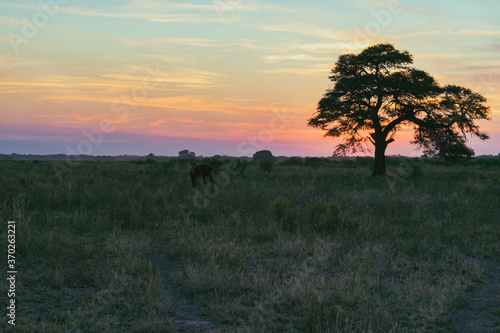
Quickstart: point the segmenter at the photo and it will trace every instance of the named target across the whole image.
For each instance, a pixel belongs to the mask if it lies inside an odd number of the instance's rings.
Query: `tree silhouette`
[[[262,151],[258,151],[253,155],[252,160],[254,162],[261,162],[265,161],[274,162],[276,161],[276,157],[272,155],[271,151],[267,150],[260,150]]]
[[[180,158],[184,158],[189,159],[194,158],[196,157],[195,153],[188,150],[189,149],[184,149],[186,150],[179,151],[178,156]]]
[[[395,141],[395,133],[404,126],[413,126],[415,139],[411,142],[421,147],[428,156],[437,156],[446,158],[469,157],[473,155],[473,151],[465,144],[467,140],[466,134],[474,135],[482,139],[488,139],[487,134],[480,132],[475,120],[488,119],[489,107],[485,105],[486,98],[466,88],[452,85],[440,87],[434,78],[427,73],[412,67],[413,57],[409,52],[396,50],[392,44],[387,43],[370,46],[358,54],[345,54],[340,56],[329,77],[334,84],[332,88],[328,89],[318,104],[317,111],[307,124],[326,130],[325,136],[340,137],[345,140],[335,148],[335,155],[364,150],[364,146],[369,140],[375,147],[374,175],[386,175],[385,156],[387,145]]]

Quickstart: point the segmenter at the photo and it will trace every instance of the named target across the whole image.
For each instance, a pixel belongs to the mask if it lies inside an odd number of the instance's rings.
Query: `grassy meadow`
[[[0,215],[4,228],[2,242],[6,259],[8,219],[16,221],[17,305],[15,332],[174,332],[181,329],[179,318],[184,316],[176,299],[180,295],[200,310],[200,316],[211,322],[214,332],[456,332],[450,316],[465,305],[467,292],[486,279],[485,269],[471,257],[500,262],[500,164],[498,158],[449,165],[431,160],[388,158],[388,177],[371,177],[372,158],[338,160],[292,159],[282,163],[248,163],[236,168],[234,161],[211,160],[217,185],[193,188],[189,177],[190,161],[86,162],[75,163],[27,161],[0,161]],[[7,304],[7,284],[1,283],[2,304]],[[8,318],[2,313],[0,326],[6,328]],[[467,256],[452,250],[459,247]],[[169,275],[162,276],[160,264]]]

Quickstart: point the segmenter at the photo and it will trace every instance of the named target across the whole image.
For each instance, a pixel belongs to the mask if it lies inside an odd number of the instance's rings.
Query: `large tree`
[[[365,143],[370,142],[375,146],[375,154],[374,175],[386,175],[385,154],[387,146],[394,141],[396,132],[403,127],[414,127],[414,139],[412,143],[422,147],[427,155],[448,158],[473,155],[473,151],[466,146],[467,134],[476,136],[483,140],[489,137],[484,133],[480,132],[475,120],[488,119],[489,107],[485,105],[486,98],[466,88],[452,85],[440,87],[434,78],[427,73],[412,67],[413,57],[409,52],[396,50],[392,44],[378,44],[367,48],[358,54],[345,54],[340,56],[329,77],[334,84],[332,88],[328,89],[318,104],[317,111],[309,121],[309,125],[326,130],[325,136],[345,139],[335,148],[335,154],[343,154],[363,150]]]

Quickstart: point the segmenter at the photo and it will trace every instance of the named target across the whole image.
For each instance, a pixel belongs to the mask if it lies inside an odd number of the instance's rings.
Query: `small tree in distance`
[[[188,150],[188,149],[184,149],[186,150],[179,151],[178,156],[180,158],[182,158],[191,159],[196,157],[195,153]]]
[[[429,156],[437,156],[450,159],[458,157],[469,157],[473,155],[473,150],[466,146],[467,139],[466,134],[474,135],[483,140],[488,139],[488,135],[479,131],[476,120],[487,119],[490,112],[484,97],[466,88],[453,85],[440,87],[433,77],[424,71],[412,68],[413,58],[409,52],[396,50],[392,44],[385,43],[368,47],[359,54],[345,54],[340,56],[329,78],[335,85],[328,89],[318,104],[317,111],[307,124],[326,130],[325,136],[342,137],[345,141],[337,146],[334,154],[338,155],[350,152],[363,151],[365,143],[370,142],[375,146],[375,161],[373,175],[386,175],[385,156],[387,145],[395,141],[395,133],[404,126],[413,126],[415,139],[411,142],[424,149],[424,153]]]
[[[260,150],[253,154],[252,161],[255,162],[261,162],[265,161],[274,162],[276,161],[276,157],[272,155],[271,151],[267,150]]]

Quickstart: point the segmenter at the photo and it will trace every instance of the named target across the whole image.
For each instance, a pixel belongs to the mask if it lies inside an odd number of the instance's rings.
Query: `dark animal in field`
[[[211,165],[205,164],[199,164],[192,167],[191,170],[190,174],[193,186],[194,188],[196,184],[196,179],[201,177],[203,180],[204,184],[207,184],[207,178],[214,184],[212,169]]]

